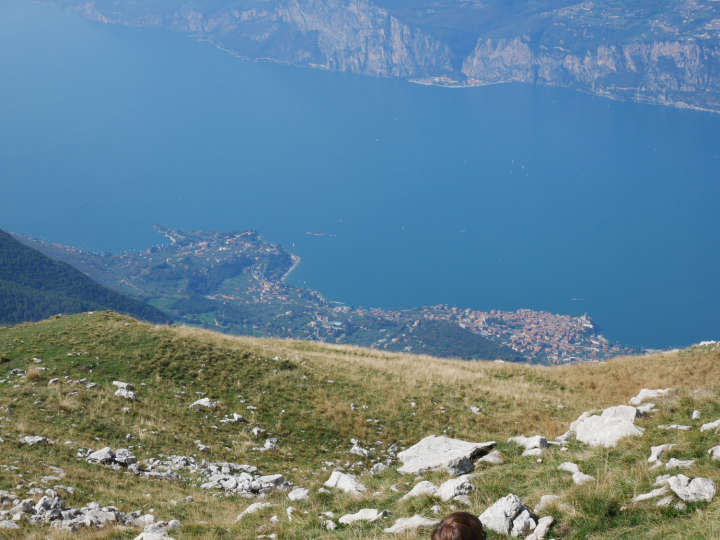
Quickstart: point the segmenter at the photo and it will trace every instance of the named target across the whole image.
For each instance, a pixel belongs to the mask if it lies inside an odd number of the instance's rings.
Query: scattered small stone
[[[548,442],[546,438],[539,435],[537,435],[530,437],[521,436],[510,437],[508,441],[523,447],[525,449],[522,456],[536,456],[541,455],[544,449],[548,448]]]
[[[692,413],[691,418],[692,420],[696,420],[700,419],[701,414],[699,410],[694,410]]]
[[[574,463],[569,462],[565,462],[558,466],[558,470],[566,472],[571,473],[573,481],[576,485],[581,485],[586,483],[595,481],[595,478],[589,475],[580,472],[578,465]]]
[[[634,397],[630,400],[630,404],[635,406],[639,405],[645,401],[650,399],[654,399],[665,395],[671,391],[670,387],[665,389],[643,389]]]
[[[309,497],[309,490],[305,488],[298,487],[291,490],[288,494],[288,499],[292,501],[298,501],[307,500]]]
[[[121,398],[131,401],[135,401],[136,399],[136,395],[133,391],[122,388],[121,388],[116,391],[114,395]]]
[[[717,420],[709,423],[707,423],[702,425],[700,429],[701,432],[712,430],[717,430],[720,426],[720,419]]]
[[[19,439],[19,443],[30,446],[43,445],[50,445],[54,443],[45,437],[39,436],[24,436]]]
[[[217,406],[217,402],[215,402],[206,397],[197,400],[190,405],[189,408],[195,410],[201,408],[213,409]]]
[[[492,465],[500,465],[504,463],[504,459],[501,453],[497,450],[493,450],[482,457],[478,459],[476,463],[486,463]]]
[[[358,521],[374,522],[391,514],[388,510],[379,511],[376,509],[362,509],[353,514],[346,514],[339,518],[339,523],[348,525]]]
[[[271,503],[263,502],[257,502],[250,505],[242,512],[237,516],[236,521],[240,521],[247,515],[255,513],[263,509],[275,506]]]
[[[324,486],[330,488],[334,488],[349,494],[355,495],[359,495],[365,492],[368,489],[352,475],[340,472],[341,471],[333,471],[329,479],[325,482]]]
[[[665,453],[669,452],[672,448],[676,446],[675,444],[662,444],[664,445],[652,446],[651,449],[651,454],[647,461],[650,463],[654,463],[658,461]]]
[[[687,431],[691,429],[692,429],[691,426],[686,425],[674,424],[670,424],[668,425],[659,425],[658,427],[659,429],[670,430]]]
[[[694,459],[688,460],[680,460],[675,458],[671,458],[666,464],[665,467],[666,469],[679,468],[688,468],[693,465],[695,461]]]
[[[631,500],[635,503],[641,502],[663,496],[667,494],[669,490],[667,485],[658,488],[646,493],[638,495]]]
[[[408,493],[401,498],[401,500],[405,500],[411,498],[421,496],[434,496],[437,490],[437,486],[431,482],[427,481],[421,481],[414,486]]]

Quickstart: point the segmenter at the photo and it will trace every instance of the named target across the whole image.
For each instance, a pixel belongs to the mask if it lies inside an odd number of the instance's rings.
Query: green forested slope
[[[58,313],[74,313],[93,310],[110,309],[128,314],[152,322],[168,322],[168,317],[155,308],[141,302],[114,292],[100,285],[68,264],[56,261],[17,241],[4,231],[0,230],[0,324],[14,324],[27,321],[39,320]]]

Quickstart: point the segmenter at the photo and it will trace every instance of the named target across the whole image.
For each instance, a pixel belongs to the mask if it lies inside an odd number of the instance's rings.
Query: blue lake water
[[[509,86],[461,90],[421,87],[402,82],[246,62],[171,32],[122,28],[89,22],[69,12],[23,0],[4,0],[0,5],[0,228],[95,250],[142,249],[160,240],[151,228],[154,223],[185,229],[239,230],[253,228],[304,257],[292,280],[320,290],[328,297],[356,305],[398,307],[444,303],[481,309],[527,307],[565,313],[590,313],[610,338],[640,346],[669,347],[720,337],[720,116],[609,101],[564,90]],[[322,238],[307,236],[308,231],[334,235]]]

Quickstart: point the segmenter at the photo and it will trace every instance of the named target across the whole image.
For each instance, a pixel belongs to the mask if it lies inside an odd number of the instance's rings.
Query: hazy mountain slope
[[[159,310],[141,302],[114,292],[98,284],[66,263],[56,261],[37,251],[22,244],[0,229],[0,324],[9,324],[42,319],[57,313],[77,313],[83,311],[109,309],[133,315],[139,318],[153,322],[166,322],[170,319]]]
[[[481,85],[514,82],[570,87],[604,96],[720,112],[720,3],[712,0],[673,0],[628,2],[605,0],[583,2],[539,0],[533,2],[424,0],[412,3],[405,0],[201,0],[135,2],[128,0],[55,0],[97,21],[138,26],[162,26],[185,32],[244,57],[380,76],[415,78],[431,84]]]
[[[532,507],[548,492],[560,496],[562,504],[550,511],[556,520],[550,537],[574,539],[641,538],[713,538],[720,511],[720,497],[682,510],[655,507],[654,501],[632,504],[633,496],[651,490],[654,479],[666,470],[649,470],[650,446],[674,442],[671,457],[697,460],[685,474],[720,480],[720,470],[706,452],[718,443],[715,431],[699,431],[700,424],[720,418],[720,347],[698,347],[671,354],[617,359],[606,363],[552,368],[483,362],[469,363],[304,342],[231,337],[187,328],[149,326],[108,312],[61,317],[39,323],[0,330],[0,488],[20,498],[40,499],[30,491],[60,484],[75,490],[57,489],[69,506],[78,507],[93,501],[127,512],[137,509],[163,520],[178,519],[183,525],[170,534],[175,538],[251,538],[263,534],[277,534],[279,538],[392,538],[381,531],[397,518],[419,514],[435,519],[459,504],[428,497],[400,500],[418,480],[395,472],[393,443],[401,450],[430,434],[443,434],[472,441],[496,440],[506,462],[502,465],[478,464],[468,510],[478,514],[498,498],[514,492]],[[289,501],[286,492],[274,492],[261,500],[275,505],[236,522],[239,512],[260,499],[221,495],[217,489],[201,489],[197,474],[182,469],[177,480],[142,477],[78,458],[81,447],[96,450],[105,447],[128,448],[140,461],[172,454],[203,460],[256,466],[262,474],[281,473],[294,485],[310,489],[307,501]],[[521,447],[503,441],[516,434],[558,436],[584,411],[625,403],[642,388],[674,388],[669,396],[656,400],[657,411],[635,422],[646,431],[612,449],[591,448],[571,440],[565,451],[553,446],[538,457],[521,457]],[[374,522],[325,530],[323,512],[333,511],[336,518],[363,508],[391,509],[393,515]],[[336,468],[355,474],[369,488],[362,497],[317,491]],[[0,538],[70,538],[69,534],[22,519],[19,531],[0,531]],[[78,530],[72,538],[134,538],[139,528],[109,529]],[[577,487],[557,466],[564,461],[576,462],[597,481]],[[133,402],[114,395],[116,380],[134,384],[137,398]],[[17,441],[28,434],[48,437],[54,444],[28,447]],[[191,410],[188,405],[203,396],[218,402],[215,409]],[[350,453],[352,437],[374,456],[366,459]],[[438,485],[449,477],[444,472],[424,476]],[[687,424],[690,431],[663,430],[664,424]],[[389,461],[390,468],[372,475],[372,464]],[[276,449],[260,451],[268,437],[277,439]],[[428,531],[397,536],[404,539],[428,538]],[[234,413],[242,415],[248,422],[221,422]],[[689,419],[694,408],[700,411],[700,420]],[[287,507],[296,508],[290,521]],[[201,452],[196,441],[210,448]]]

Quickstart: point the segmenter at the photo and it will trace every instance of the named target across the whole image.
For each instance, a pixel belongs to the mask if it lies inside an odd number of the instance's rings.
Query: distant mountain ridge
[[[563,0],[540,0],[536,2],[421,0],[262,0],[157,0],[138,2],[126,0],[54,0],[57,4],[71,8],[94,20],[140,27],[163,27],[190,34],[241,57],[376,76],[409,78],[428,85],[475,86],[513,82],[568,87],[609,98],[720,112],[720,2],[709,0],[645,0],[629,3],[616,0],[577,1]]]
[[[161,323],[169,322],[170,318],[159,310],[140,301],[117,293],[97,283],[67,263],[57,261],[19,242],[6,232],[0,230],[0,324],[12,324],[40,320],[56,314],[69,314],[95,310],[115,310],[151,322]]]

